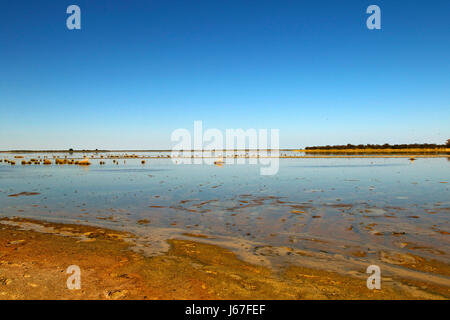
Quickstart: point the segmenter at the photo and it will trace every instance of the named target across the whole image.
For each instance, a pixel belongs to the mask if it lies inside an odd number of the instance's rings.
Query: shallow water
[[[117,159],[118,164],[113,164],[112,159],[94,159],[89,167],[69,165],[34,165],[20,166],[21,159],[16,159],[16,167],[0,162],[0,216],[28,217],[55,221],[87,223],[132,231],[145,237],[150,242],[187,233],[202,234],[218,239],[269,246],[279,246],[360,257],[375,255],[379,250],[396,249],[448,262],[450,198],[450,162],[445,158],[424,158],[411,162],[407,158],[323,159],[280,159],[279,173],[273,176],[260,176],[259,165],[176,165],[169,159],[147,159],[143,166],[140,159]],[[0,159],[14,159],[12,154],[0,154]],[[45,155],[27,154],[24,159],[34,158]],[[106,165],[100,166],[99,160],[106,161]]]

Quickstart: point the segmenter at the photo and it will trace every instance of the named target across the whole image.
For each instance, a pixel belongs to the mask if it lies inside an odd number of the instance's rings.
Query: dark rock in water
[[[41,193],[33,192],[22,192],[20,193],[8,195],[9,197],[13,197],[26,196],[38,195]]]

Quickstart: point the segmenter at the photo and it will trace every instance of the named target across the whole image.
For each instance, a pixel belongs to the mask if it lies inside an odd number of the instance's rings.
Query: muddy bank
[[[450,296],[448,287],[405,279],[386,279],[382,281],[382,290],[367,290],[363,267],[353,277],[305,267],[291,266],[276,270],[243,262],[228,250],[212,245],[190,240],[168,240],[171,249],[165,254],[153,257],[146,257],[133,250],[133,234],[88,226],[49,223],[22,219],[2,219],[0,226],[0,299],[444,299]],[[67,277],[66,270],[69,265],[78,265],[81,270],[81,290],[69,290],[66,285]]]

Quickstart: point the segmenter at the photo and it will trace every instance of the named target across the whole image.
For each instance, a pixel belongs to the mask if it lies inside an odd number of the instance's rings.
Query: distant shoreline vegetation
[[[0,153],[129,153],[152,152],[171,152],[174,150],[168,149],[141,149],[137,150],[133,149],[108,150],[92,149],[82,149],[78,150],[70,149],[66,150],[62,149],[56,150],[0,150]],[[211,150],[207,149],[201,150],[193,149],[188,150],[180,150],[181,152],[185,151],[190,152],[211,151],[213,152],[224,151],[247,151],[245,152],[254,151],[296,151],[296,149],[215,149]]]
[[[450,152],[450,138],[446,144],[438,145],[440,144],[426,144],[428,143],[420,144],[416,143],[412,144],[385,144],[381,145],[377,144],[355,145],[351,144],[343,145],[334,145],[318,146],[306,147],[303,152],[310,153],[317,153],[322,152],[331,153],[342,153],[346,152],[353,153],[357,152],[366,153],[408,153],[412,152],[417,153],[439,153],[443,152],[445,153]]]
[[[404,153],[416,152],[421,153],[450,153],[450,139],[448,139],[446,144],[430,144],[426,143],[422,144],[415,143],[413,144],[396,144],[392,145],[387,143],[382,145],[376,144],[364,144],[355,145],[351,144],[343,145],[336,145],[316,146],[306,147],[303,149],[261,149],[258,151],[270,151],[274,150],[283,151],[289,151],[310,153],[327,152],[325,153],[334,152],[339,153],[346,152],[353,153],[357,152],[366,153],[374,153],[378,152],[385,153],[397,152]],[[65,150],[61,149],[57,150],[0,150],[1,153],[106,153],[129,152],[171,152],[171,149],[152,149],[130,150],[83,149],[75,150],[71,148]],[[256,151],[256,149],[218,149],[213,151]],[[202,150],[190,149],[192,150],[180,150],[194,152]]]
[[[396,150],[401,149],[443,149],[450,148],[450,143],[440,145],[438,144],[415,144],[395,144],[393,145],[389,144],[377,145],[379,144],[354,145],[350,144],[344,145],[332,145],[320,146],[306,147],[305,150],[338,150],[361,149],[392,149]]]

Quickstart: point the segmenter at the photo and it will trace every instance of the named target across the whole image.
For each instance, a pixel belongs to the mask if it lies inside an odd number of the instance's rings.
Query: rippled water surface
[[[407,248],[415,253],[447,261],[449,247],[450,181],[450,162],[445,158],[422,158],[412,162],[406,158],[324,159],[280,159],[279,173],[273,176],[261,176],[258,165],[176,165],[169,159],[146,159],[146,164],[141,164],[141,159],[118,159],[115,165],[112,159],[93,159],[90,167],[70,165],[20,165],[20,158],[15,166],[2,162],[0,166],[0,215],[39,218],[54,221],[89,223],[133,231],[149,238],[159,227],[168,236],[186,233],[203,234],[212,237],[249,241],[259,244],[288,247],[351,255],[356,251],[363,255],[369,255],[378,248]],[[0,159],[13,159],[12,155],[0,155]],[[39,155],[26,155],[25,158],[35,157]],[[100,160],[105,161],[106,165],[99,165]]]

